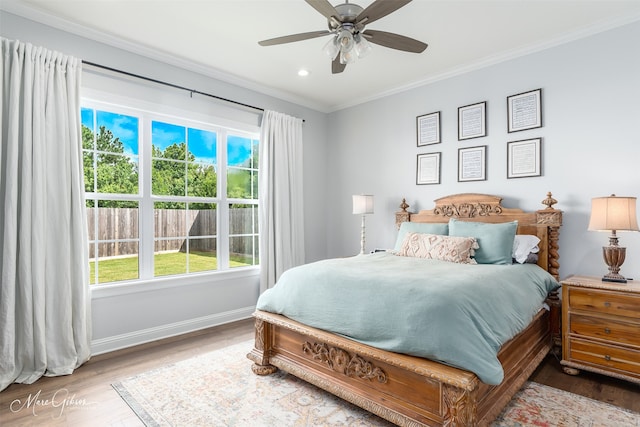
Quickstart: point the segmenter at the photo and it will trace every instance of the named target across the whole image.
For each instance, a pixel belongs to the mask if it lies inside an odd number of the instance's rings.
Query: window
[[[232,267],[258,263],[258,218],[257,205],[244,203],[248,199],[258,201],[258,140],[234,135],[227,139],[227,194],[229,199],[238,201],[229,205],[230,219],[229,233],[230,263]]]
[[[258,156],[259,142],[256,134],[178,117],[161,116],[156,113],[84,100],[81,113],[87,214],[89,227],[91,273],[90,284],[98,284],[176,275],[219,271],[257,265],[259,261],[257,212],[258,206]]]

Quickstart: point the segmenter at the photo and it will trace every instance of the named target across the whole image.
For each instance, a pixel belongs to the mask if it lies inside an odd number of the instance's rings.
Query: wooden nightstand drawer
[[[575,314],[570,317],[570,322],[569,329],[571,334],[575,334],[587,337],[597,338],[603,340],[635,346],[640,348],[640,324],[625,322],[618,319],[602,318],[594,316],[588,316]]]
[[[569,293],[569,304],[573,310],[584,310],[613,315],[618,316],[623,316],[636,319],[640,319],[640,296],[621,294],[594,289],[572,288]]]
[[[570,357],[572,361],[581,362],[606,367],[633,374],[640,375],[640,351],[605,345],[578,339],[571,338],[569,341],[570,349]]]

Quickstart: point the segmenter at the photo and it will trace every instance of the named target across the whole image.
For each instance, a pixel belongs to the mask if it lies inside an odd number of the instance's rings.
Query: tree
[[[114,136],[112,131],[101,125],[95,140],[96,146],[93,152],[94,136],[92,130],[83,125],[82,128],[83,148],[87,151],[83,151],[85,186],[86,191],[119,194],[138,194],[138,165],[124,154],[124,145],[120,139]],[[137,202],[115,201],[102,200],[98,203],[102,207],[137,207]],[[93,202],[89,201],[88,205],[93,207]],[[97,162],[94,164],[94,154]],[[96,170],[94,174],[94,165]]]
[[[124,154],[124,143],[105,127],[101,126],[95,140],[96,147],[94,151],[94,135],[91,129],[82,125],[84,174],[85,178],[85,190],[89,192],[120,194],[138,194],[138,164]],[[186,148],[186,144],[182,142],[173,144],[162,150],[155,146],[152,147],[152,191],[154,195],[175,196],[216,197],[217,175],[215,166],[195,163],[196,157]],[[115,201],[102,200],[98,203],[102,207],[138,207],[137,202]],[[234,187],[231,197],[245,197],[247,180],[244,176]],[[181,202],[158,202],[155,207],[163,209],[184,209],[185,204]],[[191,209],[209,209],[211,204],[191,203]],[[88,201],[87,206],[94,206],[93,201]],[[244,175],[250,171],[241,170]]]
[[[254,199],[258,197],[257,177],[258,161],[258,151],[256,146],[251,156],[244,160],[242,164],[236,167],[228,167],[229,172],[227,178],[227,195],[229,198],[242,199]]]
[[[93,132],[86,126],[82,125],[83,158],[84,177],[85,187],[85,191],[90,192],[94,192],[94,186],[93,153],[90,151],[83,151],[86,150],[93,150]]]
[[[205,197],[215,197],[217,193],[217,174],[213,165],[198,165],[190,164],[188,167],[188,196]],[[196,203],[191,203],[190,206],[193,209],[210,209],[210,204]]]
[[[183,142],[179,144],[175,143],[167,147],[164,151],[154,146],[152,150],[153,161],[152,172],[152,193],[156,195],[185,196],[185,165],[184,161],[186,157],[186,146]],[[164,202],[155,205],[164,208],[179,208],[185,204],[181,203]]]
[[[205,197],[216,197],[217,175],[213,165],[204,165],[195,163],[196,158],[187,148],[184,142],[170,145],[163,151],[154,146],[153,151],[152,188],[153,194],[162,195],[185,196],[185,189],[188,196]],[[158,202],[155,207],[162,208],[184,208],[184,204],[179,202]],[[190,207],[194,209],[203,208],[209,208],[208,204],[192,203]]]

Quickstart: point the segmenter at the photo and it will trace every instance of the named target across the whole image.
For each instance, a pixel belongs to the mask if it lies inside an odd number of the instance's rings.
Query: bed
[[[335,333],[323,328],[314,327],[281,314],[259,309],[255,312],[255,345],[247,357],[254,362],[252,369],[257,375],[267,375],[281,369],[367,410],[393,423],[403,426],[473,426],[490,424],[519,389],[559,339],[559,302],[556,289],[545,298],[549,309],[538,309],[520,331],[501,345],[496,355],[502,374],[498,381],[482,373],[478,374],[443,361],[388,350],[350,338],[344,333]],[[547,207],[531,212],[502,206],[500,197],[480,194],[459,194],[437,199],[434,209],[411,213],[404,199],[395,218],[398,228],[402,223],[445,224],[458,220],[466,223],[505,224],[517,221],[517,234],[535,236],[539,239],[537,265],[558,281],[558,241],[563,212],[552,207],[556,202],[549,193],[541,203]],[[369,257],[381,263],[386,262],[388,255],[371,254],[362,256],[361,263]],[[364,313],[364,300],[369,298],[349,302]],[[339,316],[336,312],[328,310],[327,318]]]

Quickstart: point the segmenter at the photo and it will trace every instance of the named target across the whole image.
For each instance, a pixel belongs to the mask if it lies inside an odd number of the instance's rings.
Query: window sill
[[[97,299],[130,294],[158,291],[164,289],[196,285],[207,283],[213,286],[217,282],[246,277],[255,277],[260,275],[260,266],[254,266],[223,271],[177,276],[160,277],[147,280],[140,280],[97,285],[90,285],[91,299]]]

